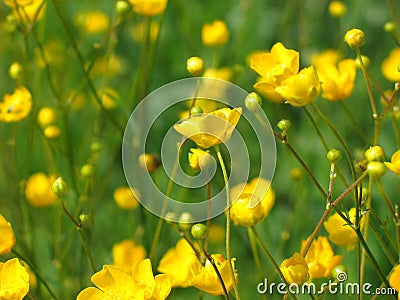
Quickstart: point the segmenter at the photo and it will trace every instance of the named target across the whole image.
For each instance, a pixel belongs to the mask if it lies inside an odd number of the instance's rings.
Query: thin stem
[[[217,154],[223,175],[227,200],[226,219],[226,249],[227,261],[231,262],[230,240],[230,227],[231,223],[230,216],[230,209],[231,205],[230,200],[230,192],[227,172],[225,164],[218,144],[217,143],[214,147]],[[233,268],[231,263],[230,264],[229,262],[231,277],[233,282],[233,286],[235,294],[236,299],[240,299],[239,293]]]
[[[247,228],[247,231],[249,239],[251,249],[256,266],[259,273],[260,279],[262,276],[262,267],[258,251],[256,246],[254,234],[251,229],[252,228]]]

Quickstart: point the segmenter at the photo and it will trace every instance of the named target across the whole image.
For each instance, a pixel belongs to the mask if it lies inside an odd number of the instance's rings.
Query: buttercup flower
[[[125,240],[121,242],[116,244],[115,243],[112,249],[113,261],[113,265],[118,267],[122,269],[127,273],[131,273],[133,268],[135,268],[137,264],[146,258],[146,251],[143,246],[134,244],[136,243],[132,240]]]
[[[111,299],[154,300],[164,300],[169,295],[171,288],[171,283],[169,278],[164,274],[160,274],[154,277],[152,271],[150,259],[145,259],[138,264],[131,274],[128,274],[121,269],[117,267],[109,265],[104,265],[102,270],[94,274],[91,278],[91,280],[97,287],[90,287],[85,289],[78,294],[77,300],[88,300]]]
[[[353,229],[342,219],[338,213],[336,213],[330,217],[325,221],[324,226],[326,230],[329,234],[330,241],[336,245],[341,246],[346,246],[350,250],[354,248],[357,240],[357,235]],[[356,208],[351,208],[348,214],[351,222],[354,223],[356,218]],[[360,219],[360,226],[363,227],[364,219]]]
[[[298,74],[290,77],[282,82],[281,81],[281,85],[275,88],[275,91],[283,97],[286,101],[288,103],[294,106],[303,106],[313,101],[317,98],[321,91],[321,87],[317,72],[313,66],[306,68],[302,69]]]
[[[121,186],[123,187],[119,187],[113,192],[113,197],[117,205],[121,208],[126,210],[130,210],[136,208],[138,205],[138,201],[135,196],[134,194],[129,187]]]
[[[389,276],[389,283],[392,288],[396,289],[397,292],[400,292],[400,265],[396,265],[391,272]]]
[[[39,111],[37,115],[37,120],[40,126],[43,128],[49,125],[54,123],[56,118],[56,114],[54,109],[50,107],[42,107]]]
[[[229,32],[226,23],[220,20],[215,20],[213,23],[209,24],[208,23],[203,25],[202,32],[202,41],[204,45],[209,46],[219,46],[224,44],[228,41],[229,37]]]
[[[384,162],[387,168],[391,170],[394,173],[399,176],[400,176],[400,149],[393,154],[393,155],[391,159],[391,162]]]
[[[395,48],[390,52],[388,57],[383,61],[381,66],[381,70],[386,79],[390,80],[388,81],[396,82],[400,81],[400,75],[399,68],[398,68],[400,64],[400,48]]]
[[[76,22],[82,29],[82,30],[88,34],[92,34],[94,35],[104,33],[109,27],[109,19],[107,15],[100,11],[86,11],[88,12],[83,12],[79,13],[76,17]]]
[[[236,125],[240,119],[242,107],[232,109],[228,108],[223,108],[207,114],[195,115],[185,119],[180,123],[174,125],[174,129],[181,134],[195,142],[200,148],[208,148],[218,144],[227,142],[230,138]]]
[[[50,125],[45,128],[44,128],[43,132],[46,138],[51,139],[57,139],[59,136],[61,132],[58,126],[52,125]]]
[[[195,287],[203,291],[212,295],[224,295],[223,287],[222,287],[214,268],[211,263],[207,260],[205,264],[201,269],[200,273],[193,278],[191,283]],[[221,276],[225,286],[228,292],[233,288],[234,282],[232,281],[232,277],[230,273],[230,269],[229,262],[225,260],[223,256],[219,254],[212,254],[212,258],[213,258]],[[236,283],[238,280],[236,270],[234,272]],[[233,269],[235,259],[232,259],[231,262]]]
[[[194,56],[187,59],[187,62],[186,67],[189,73],[194,76],[200,76],[204,69],[204,60],[199,57]]]
[[[352,29],[348,31],[347,31],[344,38],[345,41],[351,49],[353,49],[361,46],[364,45],[365,41],[365,38],[364,33],[362,30],[358,29]]]
[[[254,178],[250,183],[237,185],[231,189],[231,198],[233,203],[231,209],[231,217],[233,222],[242,226],[253,226],[262,221],[269,213],[275,201],[275,194],[271,187],[269,181],[261,178]]]
[[[177,243],[175,247],[168,250],[164,255],[161,260],[157,269],[158,271],[167,275],[171,279],[172,283],[172,287],[187,287],[191,285],[191,281],[194,277],[200,273],[202,266],[194,251],[193,250],[186,240],[182,238]]]
[[[9,300],[22,300],[29,291],[29,276],[25,268],[21,264],[17,258],[14,258],[9,260],[4,263],[0,262],[0,299]]]
[[[34,206],[41,207],[51,205],[55,201],[56,197],[52,191],[51,185],[55,178],[53,175],[49,177],[45,174],[41,172],[37,172],[39,173],[32,174],[28,179],[26,183],[25,196],[29,203]]]
[[[329,278],[331,274],[333,268],[340,264],[343,257],[338,255],[334,255],[333,250],[326,237],[319,236],[316,240],[313,241],[310,248],[305,257],[308,266],[310,278],[320,278],[322,277]],[[307,241],[302,241],[301,252],[302,252],[306,245]]]
[[[134,12],[144,15],[148,16],[152,16],[157,15],[161,13],[165,10],[167,4],[167,0],[129,0],[133,7]]]
[[[27,5],[23,6],[19,6],[13,10],[13,14],[17,20],[18,20],[23,23],[28,24],[29,24],[35,21],[39,21],[43,16],[45,12],[46,8],[46,3],[41,0],[33,0]],[[13,0],[10,1],[13,2]],[[22,1],[24,0],[19,0]]]
[[[329,4],[329,13],[334,17],[339,18],[344,16],[346,12],[346,5],[341,1],[331,1]]]
[[[275,91],[276,87],[280,86],[281,82],[298,73],[299,67],[299,54],[296,50],[286,49],[282,43],[278,42],[271,49],[270,53],[266,52],[258,53],[254,55],[250,58],[250,67],[261,76],[257,81],[257,82],[254,86],[257,92],[276,102],[283,102],[284,100],[280,94]]]
[[[16,88],[13,94],[7,94],[3,96],[3,102],[0,102],[0,121],[5,122],[17,122],[22,120],[27,117],[31,110],[32,104],[32,97],[30,93],[26,88],[21,86],[21,87]]]
[[[13,246],[14,246],[16,241],[13,230],[10,223],[0,214],[0,254],[10,253]]]
[[[190,149],[191,153],[188,154],[189,158],[189,164],[192,169],[196,170],[200,170],[203,165],[204,168],[207,164],[208,157],[209,158],[211,158],[211,156],[208,151],[205,151],[201,149],[195,149],[194,148]]]
[[[300,254],[296,252],[293,256],[283,261],[280,267],[281,271],[283,274],[288,284],[290,284],[294,283],[299,285],[307,281],[308,277],[308,265],[306,261]]]

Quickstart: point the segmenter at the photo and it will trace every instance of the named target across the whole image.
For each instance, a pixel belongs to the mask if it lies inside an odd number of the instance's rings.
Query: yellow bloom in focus
[[[104,33],[109,27],[109,19],[107,15],[100,11],[86,11],[88,12],[83,12],[79,13],[76,17],[76,22],[78,26],[80,26],[85,33],[94,35]]]
[[[0,299],[9,300],[22,300],[29,291],[29,276],[25,268],[19,261],[16,257],[3,263],[0,262]]]
[[[211,263],[207,260],[205,264],[201,269],[200,273],[193,278],[191,283],[195,287],[203,291],[212,295],[224,295],[223,287],[222,287],[214,268]],[[225,260],[223,256],[219,254],[212,254],[212,256],[221,276],[227,291],[229,292],[233,287],[234,283],[231,276],[229,262]],[[235,279],[238,282],[238,277],[235,269],[234,271]],[[231,259],[231,263],[234,270],[234,263],[235,259]]]
[[[343,257],[339,255],[335,255],[331,246],[327,238],[321,236],[312,242],[311,246],[305,257],[308,266],[310,278],[319,278],[323,277],[328,278],[331,276],[332,269],[341,263]],[[303,251],[306,245],[307,241],[302,241],[301,252]]]
[[[32,104],[32,97],[30,93],[26,88],[21,86],[21,87],[16,88],[13,94],[7,94],[3,96],[3,102],[0,102],[0,122],[17,122],[22,120],[27,117],[31,110]]]
[[[352,29],[348,31],[347,31],[344,38],[345,41],[351,49],[353,49],[361,46],[364,45],[365,41],[365,36],[363,31],[359,29]]]
[[[399,69],[400,61],[400,48],[394,48],[390,53],[388,57],[383,61],[381,66],[381,70],[386,79],[390,80],[388,81],[396,82],[400,81],[400,73]]]
[[[357,235],[353,229],[342,219],[338,213],[336,213],[330,217],[325,221],[324,226],[326,230],[329,234],[330,241],[336,245],[341,246],[346,246],[350,250],[354,248],[357,241]],[[348,214],[351,222],[354,223],[356,218],[356,208],[351,208]],[[361,219],[360,224],[363,228],[364,219]]]
[[[13,246],[15,245],[16,241],[14,233],[10,223],[0,214],[0,254],[10,253]]]
[[[37,115],[37,120],[39,124],[42,128],[53,123],[55,123],[54,122],[56,118],[56,114],[54,109],[50,107],[44,107],[40,109]]]
[[[250,183],[237,185],[231,189],[231,195],[232,204],[231,209],[231,218],[234,223],[243,226],[253,226],[262,221],[269,213],[275,201],[275,193],[270,186],[270,181],[260,178],[254,178]]]
[[[332,101],[336,101],[341,100],[350,96],[352,92],[354,87],[354,83],[356,75],[356,62],[352,59],[345,59],[336,64],[336,62],[323,64],[323,63],[316,64],[316,68],[321,85],[322,89],[322,97]]]
[[[146,258],[146,251],[144,247],[140,245],[136,245],[133,240],[125,240],[121,242],[113,245],[112,251],[113,261],[113,265],[122,269],[127,273],[131,273],[136,266],[141,261]]]
[[[394,173],[399,176],[400,176],[400,150],[398,150],[392,155],[391,162],[384,162],[387,167],[388,168]]]
[[[28,24],[41,20],[45,12],[46,8],[46,2],[45,2],[41,0],[32,0],[31,3],[23,7],[19,6],[13,10],[13,14],[16,19],[23,23]]]
[[[30,175],[26,183],[25,196],[29,203],[33,206],[42,207],[50,205],[55,201],[56,197],[52,191],[52,184],[55,178],[54,176],[49,176],[49,177],[45,174],[41,172]]]
[[[329,12],[331,16],[338,18],[340,18],[344,16],[346,12],[346,5],[341,1],[331,1],[329,4]]]
[[[189,164],[192,169],[196,170],[200,170],[202,166],[204,167],[207,162],[207,159],[211,156],[209,153],[209,151],[205,151],[201,149],[197,149],[191,148],[190,151],[193,152],[188,154]]]
[[[282,43],[278,42],[272,47],[270,52],[258,52],[250,57],[250,67],[261,76],[260,77],[254,87],[256,91],[275,102],[283,102],[284,100],[275,90],[276,87],[280,86],[281,82],[298,73],[299,67],[299,54],[296,50],[286,49]]]
[[[169,279],[165,274],[161,274],[154,277],[152,271],[150,259],[145,259],[138,264],[131,274],[128,274],[121,269],[117,267],[109,265],[104,265],[102,270],[94,274],[91,278],[91,280],[97,287],[90,287],[85,289],[79,293],[76,299],[81,300],[130,299],[128,300],[162,300],[166,299],[170,292],[171,288],[171,283]]]
[[[137,207],[139,203],[135,195],[139,195],[135,189],[135,194],[132,191],[129,187],[127,187],[123,186],[116,189],[115,190],[113,194],[113,197],[117,205],[122,209],[129,210],[133,209]]]
[[[400,290],[400,265],[396,265],[392,270],[390,274],[388,279],[389,281],[390,286],[395,289],[399,294]]]
[[[133,7],[134,12],[144,15],[148,16],[152,16],[157,15],[161,13],[165,10],[167,4],[167,0],[129,0]]]
[[[283,97],[287,102],[293,106],[303,106],[315,100],[319,95],[321,91],[321,86],[316,69],[312,66],[307,68],[302,69],[298,74],[290,77],[282,82],[281,85],[275,88],[275,91]]]
[[[227,27],[226,23],[220,20],[215,20],[214,22],[209,24],[209,23],[204,24],[202,30],[202,41],[204,45],[209,46],[219,46],[223,45],[228,41],[229,37],[229,31]]]
[[[191,281],[196,275],[200,273],[202,266],[194,251],[186,240],[182,238],[177,243],[175,247],[168,250],[164,255],[161,260],[157,269],[158,271],[167,275],[171,279],[172,283],[172,287],[187,287],[191,285]]]
[[[207,114],[195,115],[185,119],[180,123],[174,125],[174,129],[179,133],[195,142],[200,148],[208,148],[218,144],[227,142],[230,138],[241,115],[242,107],[232,109],[228,108],[223,108]]]
[[[280,269],[284,276],[289,285],[290,284],[294,283],[299,285],[303,283],[308,280],[308,265],[306,261],[300,254],[296,252],[293,256],[283,261],[280,267]]]

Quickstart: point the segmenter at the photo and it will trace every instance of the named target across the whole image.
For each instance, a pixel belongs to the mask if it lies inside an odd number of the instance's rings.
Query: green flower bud
[[[339,281],[345,281],[346,278],[347,280],[348,269],[343,265],[339,265],[335,267],[332,270],[331,274],[333,278],[338,280]]]
[[[384,163],[376,161],[372,161],[368,163],[367,170],[370,177],[378,179],[382,177],[386,172],[386,167]]]
[[[245,100],[245,105],[248,110],[253,111],[257,111],[257,110],[262,104],[262,99],[257,93],[253,92],[249,93],[251,94],[248,94]]]
[[[89,221],[90,220],[90,216],[89,213],[85,212],[83,212],[79,215],[79,219],[81,223],[82,224],[83,224]]]
[[[384,24],[384,29],[387,33],[391,33],[395,31],[396,29],[396,24],[393,22],[388,22]]]
[[[361,57],[362,63],[361,65],[361,62],[358,56],[355,60],[356,67],[359,69],[362,69],[362,65],[363,64],[366,69],[370,64],[370,60],[369,57],[365,56],[366,55],[361,55]]]
[[[376,161],[383,162],[385,158],[384,150],[379,146],[374,146],[365,151],[364,155],[368,162]]]
[[[191,115],[201,114],[203,113],[203,109],[199,106],[194,106],[191,110]]]
[[[339,159],[340,161],[341,156],[341,152],[339,150],[335,149],[331,149],[330,152],[329,150],[326,156],[328,160],[332,163],[336,163]]]
[[[24,70],[23,66],[19,63],[17,62],[13,62],[9,68],[8,72],[10,77],[15,80],[18,81],[22,79]]]
[[[177,217],[176,213],[172,212],[169,212],[165,214],[164,219],[167,223],[171,224],[174,223],[177,218]]]
[[[80,172],[83,177],[89,177],[93,175],[94,171],[94,166],[91,164],[86,164],[82,166]]]
[[[122,0],[116,2],[115,7],[117,13],[122,16],[126,15],[131,9],[131,5],[126,1]]]
[[[191,228],[191,223],[193,223],[193,218],[191,214],[187,212],[184,212],[180,215],[179,220],[179,226],[182,228],[187,230]]]
[[[64,181],[62,177],[59,177],[53,182],[52,187],[52,192],[57,196],[60,198],[67,194],[67,185],[65,181]]]
[[[286,132],[291,126],[292,125],[290,121],[286,119],[283,119],[279,121],[277,125],[280,130],[281,128],[281,130]]]
[[[207,232],[207,226],[203,224],[199,223],[198,224],[194,224],[191,229],[191,233],[194,238],[199,239],[200,239],[204,238]]]
[[[96,153],[101,151],[102,147],[102,145],[98,142],[94,142],[90,145],[90,149],[92,153],[93,152]]]

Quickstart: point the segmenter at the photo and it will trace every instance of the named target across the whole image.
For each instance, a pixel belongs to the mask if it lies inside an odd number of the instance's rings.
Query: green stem
[[[223,158],[218,144],[217,143],[214,147],[216,151],[219,161],[223,175],[225,186],[227,200],[226,219],[226,239],[225,244],[226,242],[226,251],[227,259],[229,263],[231,276],[233,282],[233,286],[235,294],[236,299],[240,299],[239,293],[233,268],[231,263],[230,238],[230,227],[231,223],[230,216],[230,209],[231,205],[230,200],[230,192],[227,172]]]
[[[260,279],[262,276],[262,267],[258,251],[256,246],[254,234],[251,229],[252,228],[247,228],[247,231],[249,239],[251,249],[256,266],[259,273]]]

